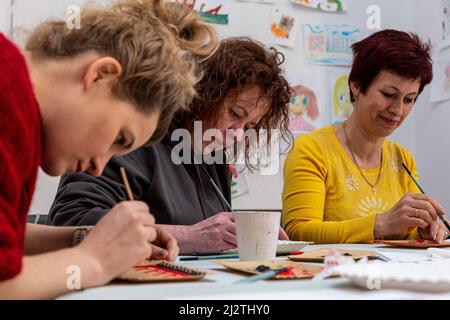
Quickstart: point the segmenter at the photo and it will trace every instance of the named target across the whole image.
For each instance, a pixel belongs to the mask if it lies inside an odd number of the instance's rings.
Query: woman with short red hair
[[[405,147],[387,139],[403,122],[409,114],[421,92],[432,80],[432,61],[430,55],[430,45],[421,41],[417,35],[393,30],[383,30],[353,45],[354,59],[349,83],[354,110],[350,118],[341,125],[329,126],[298,138],[285,163],[285,181],[283,195],[283,224],[291,239],[311,241],[318,243],[370,243],[378,239],[416,239],[420,237],[440,242],[447,237],[447,230],[436,214],[445,212],[441,205],[429,195],[422,195],[401,165],[405,164],[417,178],[416,162]]]

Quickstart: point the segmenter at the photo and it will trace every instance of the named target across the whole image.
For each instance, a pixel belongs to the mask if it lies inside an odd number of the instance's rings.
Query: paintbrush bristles
[[[126,191],[128,198],[128,200],[133,201],[134,199],[127,177],[126,171],[124,167],[121,167],[120,170],[122,177],[123,182],[125,186]]]

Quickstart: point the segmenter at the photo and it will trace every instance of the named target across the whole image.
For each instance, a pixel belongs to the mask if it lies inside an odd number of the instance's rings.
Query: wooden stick
[[[120,167],[120,171],[122,176],[122,179],[125,186],[126,191],[128,198],[128,200],[133,201],[134,199],[127,177],[126,171],[124,167]]]

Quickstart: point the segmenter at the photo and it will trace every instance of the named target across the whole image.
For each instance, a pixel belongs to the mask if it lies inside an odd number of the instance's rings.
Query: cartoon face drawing
[[[306,111],[306,108],[308,104],[308,99],[306,95],[300,94],[301,95],[296,95],[291,97],[291,101],[289,105],[289,109],[293,115],[300,115]]]
[[[317,99],[315,93],[310,89],[304,86],[299,85],[292,88],[294,92],[289,105],[289,109],[290,113],[294,116],[290,123],[289,130],[294,131],[312,131],[316,129],[308,120],[304,119],[305,115],[309,117],[312,121],[318,118],[320,112],[317,103]]]
[[[351,102],[349,89],[348,82],[348,76],[343,76],[339,77],[336,81],[335,86],[333,92],[333,98],[334,102],[333,105],[334,115],[338,120],[338,122],[345,121],[350,115],[353,110],[353,105]]]

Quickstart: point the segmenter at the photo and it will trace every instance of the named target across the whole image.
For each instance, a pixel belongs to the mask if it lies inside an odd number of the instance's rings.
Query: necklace
[[[357,167],[362,177],[367,184],[371,187],[373,194],[377,194],[375,189],[381,177],[383,160],[383,150],[381,153],[381,159],[380,168],[376,182],[374,184],[370,183],[363,173],[357,161],[353,151],[350,144],[349,145],[349,141],[346,128],[346,124],[344,121],[343,126],[343,128],[346,142],[352,156],[353,160]]]

